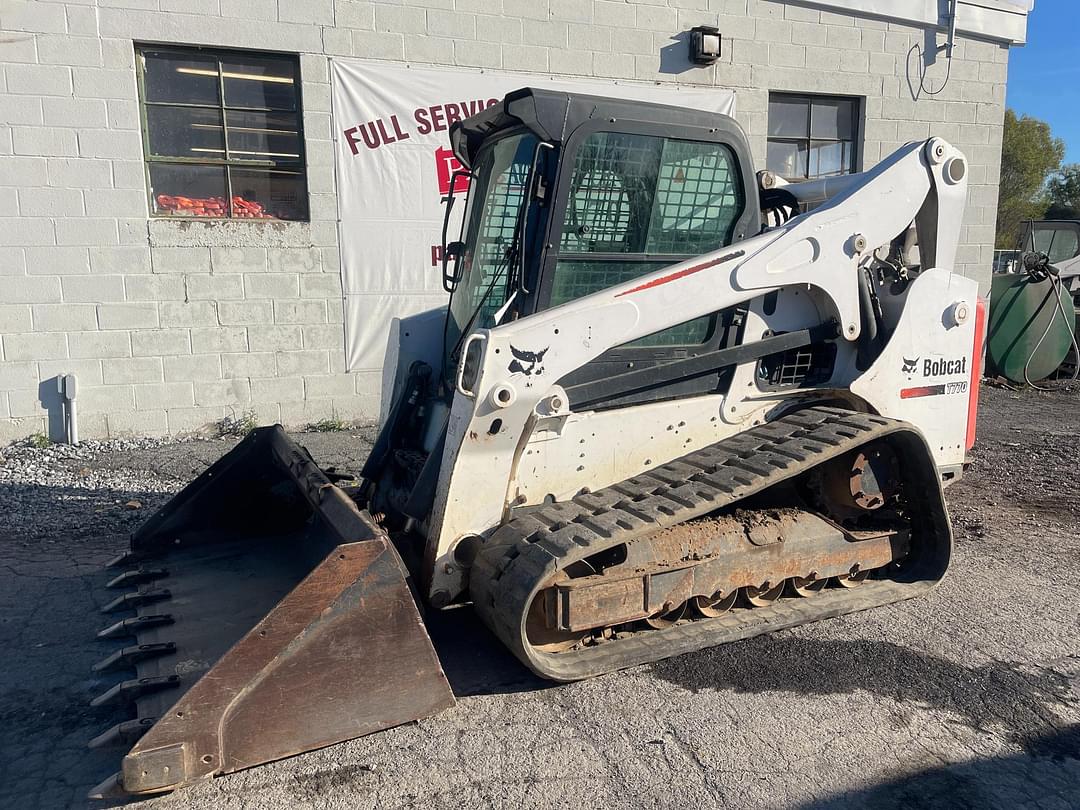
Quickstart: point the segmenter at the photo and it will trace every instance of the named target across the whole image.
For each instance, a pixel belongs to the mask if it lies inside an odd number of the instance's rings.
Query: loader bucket
[[[183,490],[131,536],[131,550],[114,562],[121,570],[109,587],[131,588],[104,607],[116,620],[98,635],[119,645],[94,668],[98,671],[134,670],[135,678],[119,681],[92,703],[135,706],[136,718],[118,724],[90,742],[94,746],[136,741],[117,774],[90,793],[97,798],[168,791],[191,782],[301,753],[435,714],[455,702],[422,621],[405,567],[388,537],[280,428],[259,428]]]

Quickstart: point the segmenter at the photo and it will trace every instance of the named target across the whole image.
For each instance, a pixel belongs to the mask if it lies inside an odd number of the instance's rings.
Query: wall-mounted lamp
[[[721,51],[721,42],[722,38],[718,28],[710,26],[697,26],[691,29],[689,42],[690,58],[692,62],[702,65],[709,65],[714,63],[719,59]]]

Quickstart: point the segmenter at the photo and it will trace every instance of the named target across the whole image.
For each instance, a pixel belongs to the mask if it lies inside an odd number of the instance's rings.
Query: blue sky
[[[1076,58],[1080,50],[1080,4],[1075,0],[1036,0],[1034,10],[1029,18],[1027,45],[1011,50],[1006,104],[1020,114],[1026,114],[1048,122],[1054,135],[1064,140],[1067,147],[1065,163],[1080,162],[1080,59]]]

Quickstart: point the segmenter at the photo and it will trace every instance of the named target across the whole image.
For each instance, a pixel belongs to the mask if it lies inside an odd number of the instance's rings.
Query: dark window
[[[1047,254],[1051,263],[1057,263],[1069,260],[1080,254],[1080,241],[1076,225],[1069,223],[1041,223],[1036,222],[1033,227],[1032,238],[1032,250]]]
[[[767,156],[767,169],[786,179],[794,181],[847,174],[856,171],[857,116],[859,108],[858,99],[850,98],[771,93],[769,101]]]
[[[301,116],[299,63],[296,56],[263,54],[190,48],[186,49],[143,46],[137,47],[145,151],[153,216],[282,220],[307,220],[308,210]]]
[[[745,205],[736,162],[729,147],[718,143],[681,140],[641,134],[600,132],[589,135],[577,152],[549,304],[555,306],[728,244]],[[696,345],[707,339],[711,316],[703,317],[641,339],[632,345]]]

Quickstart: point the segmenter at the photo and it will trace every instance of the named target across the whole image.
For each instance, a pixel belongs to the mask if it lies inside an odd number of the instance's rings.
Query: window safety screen
[[[602,132],[589,135],[577,151],[551,295],[552,307],[731,243],[734,226],[744,210],[744,198],[734,157],[726,145],[637,134]],[[681,345],[702,343],[707,337],[712,316],[697,319],[637,341],[634,345]]]
[[[771,93],[769,101],[767,155],[767,169],[789,180],[801,180],[847,174],[855,171],[858,100],[853,98],[839,98]]]
[[[297,57],[212,50],[139,47],[138,54],[144,142],[152,209],[154,216],[275,220],[304,220],[308,218]]]

